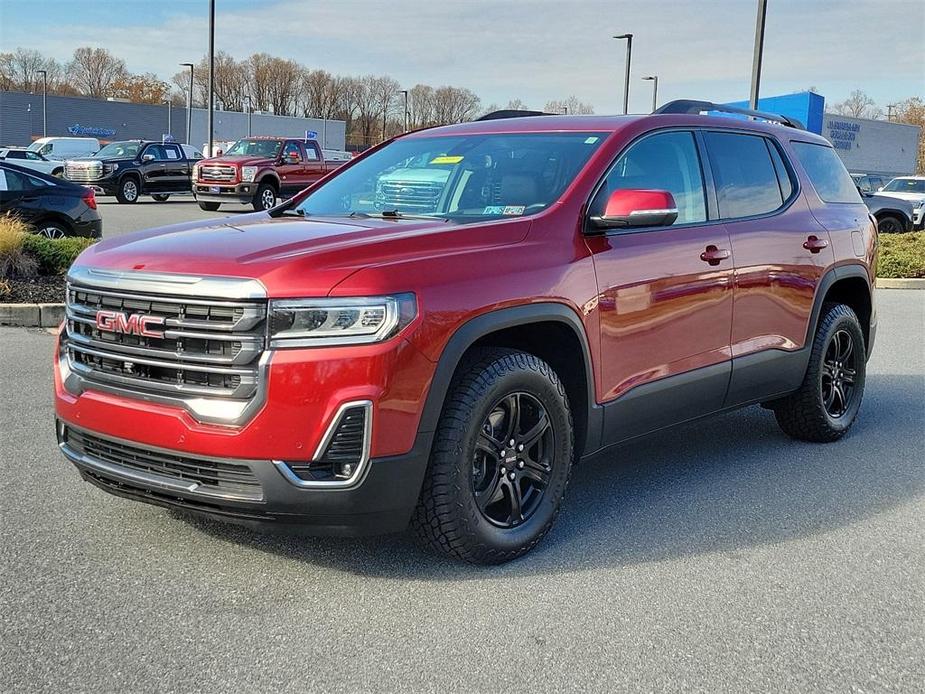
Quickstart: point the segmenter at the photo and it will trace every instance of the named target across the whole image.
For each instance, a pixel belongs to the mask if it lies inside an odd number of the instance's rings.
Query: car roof
[[[417,130],[399,137],[418,138],[458,135],[569,132],[589,132],[614,133],[634,125],[651,124],[652,129],[663,127],[713,128],[747,130],[776,136],[782,139],[798,140],[831,146],[829,142],[820,136],[807,131],[778,124],[738,117],[689,114],[647,114],[643,115],[553,115],[531,116],[474,121],[457,124]]]

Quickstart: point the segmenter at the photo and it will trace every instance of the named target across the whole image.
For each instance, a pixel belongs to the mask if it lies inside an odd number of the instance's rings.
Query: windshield
[[[244,139],[236,142],[225,153],[225,155],[239,155],[256,156],[270,158],[276,158],[281,146],[281,141],[267,140],[256,140]]]
[[[100,158],[123,158],[132,159],[136,157],[142,146],[140,142],[114,142],[105,146],[97,152],[94,156]]]
[[[925,179],[895,178],[881,190],[887,192],[921,193],[925,193]]]
[[[462,222],[536,214],[557,200],[605,138],[603,133],[549,133],[490,134],[404,139],[396,141],[362,160],[310,193],[297,208],[300,213],[313,216],[372,215],[395,213],[434,216]]]

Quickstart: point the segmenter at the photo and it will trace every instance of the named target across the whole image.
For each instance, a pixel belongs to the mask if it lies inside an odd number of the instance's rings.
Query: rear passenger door
[[[303,181],[303,186],[306,187],[324,176],[325,171],[322,154],[320,148],[316,142],[304,142],[305,152],[305,163]]]
[[[190,164],[179,145],[175,144],[163,144],[164,164],[163,182],[164,190],[175,191],[181,191],[190,190]]]
[[[758,133],[710,130],[702,132],[712,171],[719,218],[725,223],[731,240],[735,271],[731,351],[735,361],[726,405],[736,405],[797,387],[802,377],[800,360],[786,358],[804,345],[817,286],[833,258],[826,230],[817,222],[799,188],[797,177],[782,148],[774,139]],[[798,377],[796,384],[789,382]]]

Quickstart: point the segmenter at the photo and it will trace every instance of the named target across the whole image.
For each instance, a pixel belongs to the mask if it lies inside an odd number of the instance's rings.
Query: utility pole
[[[171,104],[169,99],[164,102],[167,107],[167,134],[168,136],[172,135],[171,110]]]
[[[208,88],[208,109],[207,128],[208,156],[213,158],[214,106],[214,42],[215,0],[209,0],[209,65]]]
[[[646,76],[641,79],[648,81],[653,81],[653,89],[652,110],[653,114],[657,109],[658,78],[657,74],[652,76]]]
[[[404,101],[403,122],[403,126],[404,132],[407,132],[409,128],[408,127],[409,116],[408,109],[408,90],[402,90],[403,97]]]
[[[758,110],[760,79],[763,55],[763,48],[765,29],[765,23],[767,7],[767,0],[758,0],[758,8],[756,24],[750,96],[750,108],[753,110]]]
[[[194,65],[190,63],[184,63],[180,66],[189,68],[189,80],[187,100],[187,111],[186,134],[186,143],[191,145],[191,120],[192,112],[193,90],[193,79]]]
[[[897,104],[887,104],[888,114],[887,114],[889,123],[890,122],[892,122],[893,118],[893,111],[897,106]]]
[[[47,137],[47,110],[46,106],[47,102],[47,72],[45,69],[36,71],[42,75],[43,83],[42,101],[43,107],[43,137]]]
[[[253,111],[252,98],[250,94],[244,96],[244,100],[247,106],[247,135],[249,138],[252,134],[252,115]]]
[[[627,115],[628,111],[630,84],[630,77],[632,46],[633,33],[625,34],[611,37],[618,40],[626,39],[627,43],[625,72],[624,89],[623,113]]]

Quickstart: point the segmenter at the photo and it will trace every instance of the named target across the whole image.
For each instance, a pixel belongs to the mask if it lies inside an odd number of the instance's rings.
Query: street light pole
[[[408,90],[402,90],[403,97],[404,101],[403,122],[404,126],[404,132],[408,131],[408,94]]]
[[[658,82],[658,75],[648,76],[642,78],[643,80],[648,81],[653,81],[653,87],[652,110],[653,114],[657,109],[657,104]]]
[[[209,57],[208,94],[208,103],[207,107],[208,111],[207,126],[208,156],[214,156],[213,147],[214,115],[214,44],[215,0],[209,0]]]
[[[46,106],[47,102],[47,70],[38,70],[37,72],[41,74],[43,79],[43,90],[42,94],[43,114],[43,137],[47,137],[47,110]]]
[[[249,94],[244,96],[244,100],[247,106],[247,136],[250,137],[252,133],[252,98]]]
[[[180,66],[189,68],[189,80],[187,102],[186,144],[192,144],[191,139],[191,122],[193,93],[193,79],[194,65],[190,63],[184,63]]]
[[[168,136],[172,135],[171,110],[171,104],[169,99],[164,102],[167,107],[167,134]]]
[[[767,0],[758,0],[758,9],[756,23],[750,98],[750,107],[753,111],[758,109],[760,78],[762,65],[766,15],[767,7]]]
[[[628,33],[626,34],[613,36],[614,39],[621,40],[625,39],[627,42],[624,91],[623,114],[628,114],[629,95],[630,87],[630,76],[633,33]]]

